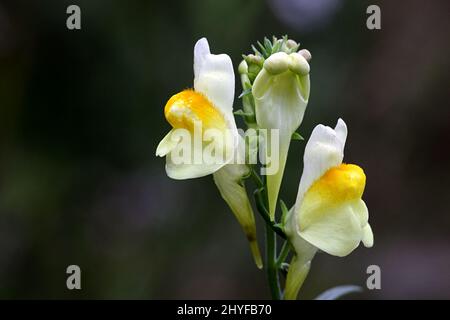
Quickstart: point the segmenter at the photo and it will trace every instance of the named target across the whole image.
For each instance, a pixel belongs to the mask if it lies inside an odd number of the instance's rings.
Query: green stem
[[[277,254],[276,235],[276,231],[274,227],[274,222],[270,220],[269,214],[266,208],[268,208],[267,183],[266,176],[263,176],[261,180],[263,188],[259,194],[258,201],[260,205],[261,215],[265,218],[266,226],[266,257],[267,275],[272,299],[277,300],[281,300],[281,293],[279,279],[278,274],[278,270],[276,262]],[[281,233],[283,236],[284,234],[282,231]]]
[[[265,190],[265,184],[264,182],[255,171],[254,168],[251,168],[250,175],[254,182],[258,188],[254,193],[255,201],[258,211],[268,226],[282,238],[286,240],[286,236],[282,228],[273,221],[270,218],[266,203],[267,203],[267,196]]]
[[[270,227],[274,232],[278,234],[281,238],[286,239],[286,234],[285,236],[284,232],[281,227],[271,220],[270,219],[269,213],[264,204],[264,200],[265,194],[264,189],[257,189],[255,192],[254,197],[255,195],[255,200],[258,211],[266,223],[266,225]]]
[[[258,211],[265,221],[266,239],[266,261],[265,265],[267,270],[267,275],[272,299],[279,300],[282,298],[280,288],[277,259],[276,234],[285,239],[287,239],[282,229],[270,220],[269,214],[267,210],[268,204],[266,189],[266,182],[263,176],[263,179],[257,174],[252,167],[251,176],[258,188],[255,193],[255,200]]]
[[[250,174],[250,175],[257,186],[258,188],[262,188],[264,187],[264,183],[263,182],[253,167],[251,167]]]
[[[276,300],[280,300],[281,296],[279,283],[277,263],[276,258],[276,237],[274,231],[266,224],[266,259],[267,275],[270,289],[272,297],[272,299]]]
[[[282,264],[286,259],[290,251],[290,245],[289,241],[285,241],[283,245],[277,260],[276,265],[277,263],[277,268],[280,268]]]

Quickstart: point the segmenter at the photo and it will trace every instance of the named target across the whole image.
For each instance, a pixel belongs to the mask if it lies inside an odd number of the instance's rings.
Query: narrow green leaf
[[[260,49],[264,51],[265,49],[265,48],[261,42],[259,41],[257,41],[257,45],[258,45]]]
[[[238,98],[241,98],[251,93],[252,91],[251,87],[249,88],[248,88],[244,90],[243,91],[239,96]]]
[[[292,135],[291,140],[298,141],[303,141],[304,139],[298,132],[294,132]]]
[[[261,53],[262,53],[264,58],[267,58],[268,57],[270,53],[267,52],[265,47],[260,43],[262,42],[257,41],[258,46],[260,47]]]
[[[275,53],[279,52],[281,48],[281,46],[283,42],[282,40],[276,40],[274,43],[274,45],[272,49],[272,54]]]
[[[283,225],[279,223],[274,223],[273,226],[274,227],[278,229],[282,229],[281,230],[283,229]]]
[[[270,40],[266,37],[264,39],[264,44],[267,52],[273,53],[272,52],[272,44]]]
[[[263,56],[261,52],[257,49],[256,48],[254,45],[251,45],[252,49],[256,55]]]
[[[285,223],[285,219],[286,219],[288,211],[289,211],[284,201],[280,199],[280,206],[282,213],[281,220],[283,224]]]

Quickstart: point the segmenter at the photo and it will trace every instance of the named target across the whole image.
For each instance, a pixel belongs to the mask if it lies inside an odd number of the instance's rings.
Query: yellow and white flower
[[[277,164],[270,164],[271,167],[279,169],[274,173],[267,173],[267,182],[270,217],[273,221],[275,212],[278,195],[283,175],[290,143],[292,135],[301,124],[308,101],[310,92],[310,80],[309,75],[310,67],[307,61],[300,53],[296,52],[288,54],[284,52],[278,52],[273,54],[264,61],[263,68],[258,74],[253,84],[252,91],[255,101],[255,108],[256,120],[259,128],[266,129],[279,129],[279,155]],[[267,141],[267,154],[271,154],[271,141]]]
[[[342,257],[349,254],[362,242],[367,247],[371,247],[373,243],[373,234],[368,221],[368,210],[362,198],[367,177],[359,166],[352,164],[343,164],[344,148],[347,135],[347,128],[345,122],[339,119],[335,129],[321,125],[315,127],[306,146],[304,156],[304,167],[295,204],[288,214],[285,223],[285,231],[296,253],[291,263],[287,277],[285,295],[285,299],[295,299],[300,288],[308,272],[310,263],[317,250],[321,250],[332,255]]]
[[[189,179],[208,175],[215,172],[232,160],[237,143],[238,134],[233,115],[234,88],[235,82],[233,67],[230,57],[225,54],[215,55],[210,53],[209,46],[206,38],[201,38],[194,47],[194,90],[188,89],[176,94],[170,98],[165,107],[164,112],[167,120],[173,128],[163,139],[157,147],[156,154],[161,157],[166,156],[166,171],[169,177],[176,179]],[[208,132],[221,132],[222,143],[218,144],[221,148],[220,153],[225,156],[212,164],[202,160],[203,155],[210,149],[213,141],[209,143],[204,135]],[[186,143],[191,149],[190,156],[181,163],[174,160],[181,148],[186,152]],[[189,139],[182,141],[185,136],[181,133],[187,133]]]
[[[231,58],[225,54],[214,55],[210,53],[209,45],[206,38],[199,39],[194,48],[194,90],[188,89],[176,94],[170,98],[165,107],[164,112],[166,119],[173,128],[162,140],[157,147],[156,156],[166,157],[166,171],[168,176],[174,179],[187,179],[200,177],[213,174],[215,182],[222,196],[229,206],[246,233],[257,266],[262,267],[261,258],[256,237],[256,228],[254,216],[247,194],[242,182],[242,178],[247,175],[249,170],[244,161],[236,163],[230,162],[243,157],[241,150],[244,146],[237,130],[233,114],[233,107],[235,80]],[[203,157],[207,154],[219,154],[224,156],[213,162],[207,161]],[[182,161],[177,161],[180,152]]]

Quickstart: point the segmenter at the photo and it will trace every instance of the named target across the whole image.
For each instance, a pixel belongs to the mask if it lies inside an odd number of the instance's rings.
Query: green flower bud
[[[242,74],[247,74],[248,72],[248,65],[246,61],[244,60],[242,60],[238,67],[238,70],[239,74],[244,75]]]
[[[253,64],[255,64],[261,66],[263,65],[264,59],[263,57],[257,55],[251,54],[250,54],[245,57],[246,62],[250,65]]]

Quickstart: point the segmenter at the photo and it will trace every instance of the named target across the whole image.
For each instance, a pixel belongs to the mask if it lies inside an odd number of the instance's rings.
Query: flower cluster
[[[256,206],[266,225],[266,268],[273,298],[295,299],[309,271],[312,259],[318,250],[340,257],[350,254],[361,242],[367,247],[373,246],[373,235],[368,220],[368,210],[362,198],[366,180],[363,170],[357,165],[343,163],[344,149],[347,136],[347,126],[343,120],[339,119],[334,129],[323,125],[315,127],[306,145],[303,160],[303,169],[296,201],[290,210],[278,198],[291,141],[300,137],[296,131],[301,125],[310,95],[310,52],[305,49],[299,50],[299,44],[285,37],[278,39],[274,37],[272,41],[265,39],[252,54],[244,55],[238,69],[242,85],[242,110],[233,111],[235,89],[233,65],[228,55],[224,54],[217,55],[211,54],[207,40],[203,37],[194,46],[194,88],[182,91],[169,99],[164,109],[165,117],[172,128],[157,147],[156,155],[166,158],[166,171],[168,176],[174,179],[190,179],[212,174],[216,186],[245,232],[256,264],[259,269],[263,266],[256,233],[255,215],[246,188],[246,179],[253,178],[257,188],[254,193]],[[233,115],[241,115],[247,126],[256,136],[240,134]],[[261,178],[255,169],[256,165],[247,160],[258,151],[261,155]],[[276,234],[286,241],[277,258]],[[287,269],[285,289],[281,290],[278,275]],[[219,161],[205,161],[205,154],[220,154]],[[256,147],[250,147],[252,139],[261,141]],[[281,220],[277,222],[277,206],[281,209]],[[293,254],[289,265],[285,262],[291,250]],[[261,134],[264,130],[277,134]],[[277,170],[267,170],[269,165]]]

